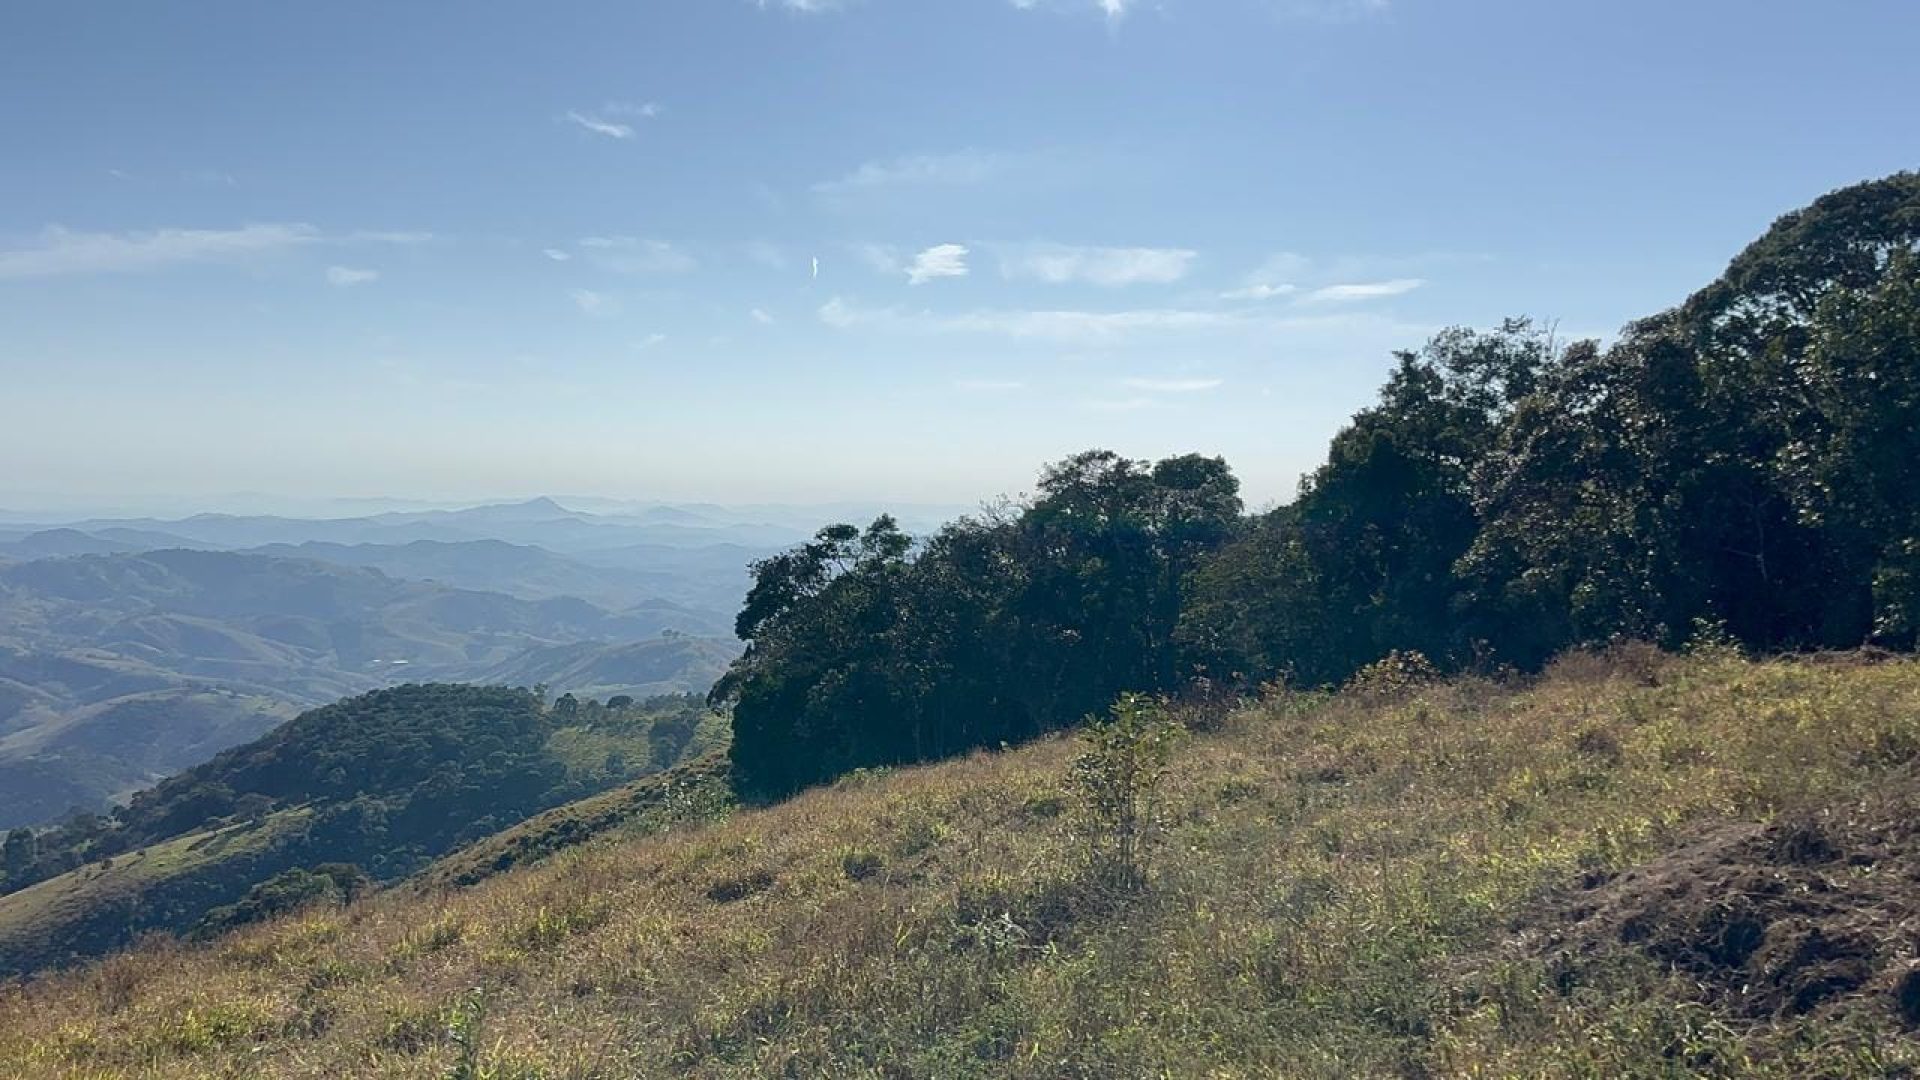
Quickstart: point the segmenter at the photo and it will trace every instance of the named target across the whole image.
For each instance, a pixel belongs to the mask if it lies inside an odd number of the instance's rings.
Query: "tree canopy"
[[[1272,679],[1327,685],[1394,651],[1418,652],[1442,667],[1536,666],[1559,650],[1631,637],[1675,646],[1706,623],[1759,650],[1914,644],[1920,632],[1920,489],[1907,474],[1920,455],[1920,174],[1904,173],[1835,192],[1781,219],[1711,283],[1673,309],[1630,324],[1616,344],[1558,341],[1549,328],[1520,318],[1488,330],[1450,329],[1398,357],[1378,400],[1342,429],[1291,505],[1243,518],[1236,480],[1222,459],[1191,454],[1149,463],[1094,449],[1045,468],[1030,501],[954,524],[916,543],[889,518],[823,528],[811,543],[759,563],[736,629],[749,646],[714,692],[734,705],[733,761],[748,786],[780,793],[862,766],[918,761],[1031,737],[1095,713],[1123,692],[1174,693],[1197,677],[1246,685]]]

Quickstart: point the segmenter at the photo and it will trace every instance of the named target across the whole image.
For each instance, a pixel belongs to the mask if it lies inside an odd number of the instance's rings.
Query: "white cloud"
[[[545,248],[542,253],[549,259],[558,262],[563,262],[568,261],[573,257],[569,253],[563,250],[554,248]]]
[[[959,244],[948,243],[932,246],[918,253],[906,272],[910,284],[917,285],[939,278],[966,276],[969,272],[966,262],[969,248]]]
[[[1122,380],[1122,385],[1130,389],[1159,393],[1190,393],[1211,390],[1223,385],[1223,380],[1219,378],[1147,378],[1131,377]]]
[[[1026,384],[1018,380],[960,379],[953,382],[955,389],[977,392],[1007,392],[1024,389]]]
[[[1214,329],[1234,324],[1232,316],[1209,311],[1174,309],[1140,309],[1109,312],[1094,312],[1074,310],[1010,311],[984,311],[958,316],[948,321],[948,329],[1002,334],[1017,338],[1034,338],[1079,342],[1111,342],[1139,332],[1193,331]]]
[[[0,251],[0,279],[19,279],[93,273],[142,271],[182,263],[230,260],[322,242],[327,238],[311,225],[294,223],[249,225],[229,230],[191,229],[164,229],[147,232],[107,233],[74,232],[59,226],[47,226],[32,245]]]
[[[772,7],[776,7],[791,11],[805,13],[817,13],[838,10],[844,6],[843,0],[756,0],[756,6],[763,10]]]
[[[350,244],[372,244],[402,246],[418,246],[433,242],[436,238],[433,233],[422,231],[392,231],[356,230],[338,238],[335,242]]]
[[[1178,309],[1143,309],[1102,312],[1071,310],[982,310],[946,316],[929,312],[904,312],[894,308],[861,308],[835,297],[817,311],[821,321],[836,328],[871,327],[927,333],[980,333],[1001,335],[1018,339],[1036,339],[1088,343],[1109,343],[1140,332],[1196,331],[1251,324],[1252,320],[1227,313]]]
[[[664,343],[667,339],[667,334],[656,332],[648,335],[633,345],[637,351],[643,351],[657,346]]]
[[[1294,294],[1298,287],[1290,283],[1274,284],[1258,283],[1221,293],[1221,300],[1251,300],[1256,301],[1272,299]]]
[[[635,134],[632,126],[607,119],[603,117],[574,110],[569,110],[564,114],[564,118],[587,131],[599,135],[619,140],[629,139]]]
[[[1080,10],[1091,8],[1099,11],[1111,22],[1117,22],[1123,17],[1133,0],[1050,0],[1010,0],[1012,6],[1021,10],[1034,10],[1043,6],[1056,9],[1069,10]]]
[[[1018,341],[1052,342],[1095,347],[1117,346],[1144,338],[1199,334],[1236,335],[1269,344],[1282,341],[1313,347],[1336,346],[1360,337],[1371,343],[1417,341],[1429,335],[1433,328],[1365,314],[1266,314],[1259,311],[1179,308],[1145,308],[1108,311],[983,309],[954,314],[886,307],[864,307],[835,296],[816,312],[822,324],[845,330],[858,329],[921,335],[972,334],[1001,336]]]
[[[586,258],[602,268],[622,273],[641,274],[678,273],[690,270],[695,261],[666,241],[625,236],[593,236],[581,239],[577,244]]]
[[[568,293],[575,305],[583,312],[589,314],[599,314],[606,313],[609,309],[609,299],[605,294],[587,289],[575,289]]]
[[[1313,262],[1304,256],[1290,252],[1281,252],[1267,258],[1262,264],[1247,275],[1244,286],[1222,293],[1220,299],[1232,301],[1263,301],[1293,294],[1298,290],[1295,280],[1312,275]]]
[[[327,268],[325,272],[326,281],[337,287],[348,287],[377,280],[380,275],[377,270],[334,265]]]
[[[1305,300],[1320,302],[1347,302],[1389,297],[1405,294],[1424,285],[1425,280],[1417,278],[1401,278],[1384,281],[1363,283],[1337,284],[1315,289],[1306,296]]]
[[[774,323],[774,318],[764,310],[759,308],[753,308],[749,313],[750,318],[755,322],[762,325],[770,325]]]
[[[1305,303],[1361,301],[1404,294],[1425,285],[1428,279],[1414,275],[1436,266],[1487,261],[1488,256],[1445,252],[1433,252],[1386,256],[1349,255],[1317,259],[1289,251],[1270,256],[1246,277],[1244,286],[1221,293],[1219,298],[1232,301],[1267,300],[1298,294],[1297,302]]]
[[[1033,279],[1052,284],[1080,282],[1109,287],[1146,283],[1171,283],[1184,277],[1197,253],[1188,249],[1148,248],[1083,247],[1044,243],[1017,250],[1003,259],[1002,272],[1004,277]]]
[[[942,155],[915,155],[884,161],[868,161],[844,176],[812,185],[812,191],[825,196],[842,196],[878,189],[905,186],[962,186],[982,183],[1000,171],[1006,163],[997,156],[972,150]]]

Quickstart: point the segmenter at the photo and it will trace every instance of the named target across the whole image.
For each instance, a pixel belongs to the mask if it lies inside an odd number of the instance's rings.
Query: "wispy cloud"
[[[631,125],[614,121],[597,115],[585,113],[575,110],[568,110],[564,115],[565,119],[585,130],[594,134],[620,140],[631,139],[635,131]]]
[[[1197,253],[1188,249],[1158,248],[1085,247],[1056,244],[1039,244],[1013,250],[1002,258],[1002,275],[1011,279],[1030,279],[1052,284],[1083,283],[1112,287],[1146,283],[1171,283],[1185,276]]]
[[[977,379],[957,379],[952,385],[957,389],[973,392],[1008,392],[1024,389],[1026,385],[1023,381],[1011,380]]]
[[[1298,287],[1290,283],[1273,284],[1257,283],[1221,293],[1221,299],[1237,301],[1244,300],[1260,301],[1284,297],[1297,292]]]
[[[969,272],[966,261],[969,250],[964,245],[949,243],[932,246],[918,253],[905,271],[910,284],[919,285],[934,279],[966,276]]]
[[[1316,289],[1306,295],[1305,300],[1312,302],[1353,302],[1401,295],[1419,288],[1425,284],[1424,278],[1401,278],[1375,282],[1335,284]]]
[[[1033,10],[1044,8],[1067,10],[1097,10],[1105,16],[1109,23],[1116,23],[1124,17],[1133,0],[1009,0],[1014,7],[1023,10]]]
[[[756,307],[750,310],[749,317],[756,323],[762,325],[772,325],[775,321],[774,317],[764,310]]]
[[[1224,384],[1221,378],[1156,378],[1130,377],[1122,380],[1122,384],[1125,388],[1156,393],[1191,393],[1212,390]]]
[[[572,109],[563,114],[563,119],[593,134],[618,140],[631,139],[635,134],[635,127],[619,118],[638,119],[653,119],[661,114],[662,108],[658,103],[650,101],[637,103],[612,101],[592,111]]]
[[[1154,407],[1160,403],[1154,398],[1142,396],[1135,396],[1121,399],[1091,399],[1081,402],[1082,407],[1096,411],[1115,411],[1119,412],[1136,411]]]
[[[692,258],[666,241],[615,235],[611,236],[592,236],[581,239],[576,245],[586,259],[603,268],[621,273],[640,274],[680,273],[692,269],[695,264]]]
[[[1074,310],[984,310],[948,315],[856,306],[836,296],[817,311],[822,322],[837,328],[872,327],[928,333],[987,333],[1022,339],[1038,339],[1084,343],[1111,343],[1133,333],[1207,330],[1248,323],[1248,319],[1228,313],[1181,309],[1141,309],[1101,312]]]
[[[572,258],[571,254],[563,250],[555,248],[545,248],[542,252],[548,259],[558,262],[564,262],[568,261]]]
[[[1488,256],[1441,252],[1381,256],[1351,255],[1317,259],[1293,252],[1281,252],[1269,257],[1245,277],[1243,286],[1219,294],[1221,299],[1232,301],[1261,301],[1293,296],[1297,303],[1354,302],[1401,295],[1426,285],[1428,279],[1415,275],[1429,268],[1487,261]]]
[[[1062,343],[1091,347],[1118,346],[1141,340],[1186,335],[1235,335],[1269,344],[1282,341],[1318,348],[1363,339],[1371,344],[1425,338],[1433,328],[1357,311],[1279,314],[1241,309],[1142,308],[1105,311],[984,309],[952,314],[892,307],[868,307],[835,296],[816,311],[821,323],[838,329],[924,335],[973,334],[1000,336],[1018,341]]]
[[[574,304],[583,312],[591,315],[604,314],[610,312],[609,299],[605,294],[584,288],[571,290],[569,295]]]
[[[883,161],[868,161],[843,176],[813,184],[812,191],[827,196],[844,196],[878,189],[911,186],[963,186],[982,183],[1004,169],[1005,161],[999,156],[972,150],[940,155],[914,155]]]
[[[659,332],[653,332],[633,344],[636,351],[642,351],[656,347],[667,341],[667,335]]]
[[[338,287],[348,287],[377,280],[380,275],[377,270],[334,265],[326,268],[325,277],[329,284]]]
[[[817,13],[838,10],[845,6],[845,0],[755,0],[756,6],[763,10],[777,8],[802,13]]]
[[[73,231],[60,226],[48,226],[29,244],[0,250],[0,279],[21,279],[95,273],[137,272],[190,263],[232,261],[306,246],[419,243],[432,238],[422,233],[355,232],[331,235],[305,223],[250,224],[234,229],[165,229],[114,233]]]
[[[373,244],[409,247],[423,245],[435,242],[438,238],[434,233],[423,231],[403,231],[357,230],[336,238],[329,238],[334,242],[349,244]]]

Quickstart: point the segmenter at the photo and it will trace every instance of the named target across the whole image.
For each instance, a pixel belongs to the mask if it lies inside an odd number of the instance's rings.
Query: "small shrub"
[[[1346,687],[1349,692],[1364,699],[1375,701],[1394,700],[1405,697],[1422,688],[1440,682],[1441,674],[1426,656],[1420,652],[1395,650],[1378,660],[1362,668],[1352,676]]]
[[[1143,695],[1123,694],[1114,704],[1109,717],[1092,722],[1081,733],[1086,750],[1071,765],[1071,781],[1083,801],[1089,820],[1088,841],[1096,874],[1115,886],[1132,889],[1145,884],[1144,847],[1154,823],[1153,798],[1166,772],[1174,746],[1183,732],[1158,700]]]

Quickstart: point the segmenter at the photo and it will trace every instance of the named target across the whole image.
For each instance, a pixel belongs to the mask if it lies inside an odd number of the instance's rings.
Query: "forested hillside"
[[[47,558],[0,567],[0,828],[50,823],[71,812],[102,813],[110,802],[272,728],[301,709],[406,680],[480,681],[574,689],[597,696],[705,690],[734,653],[724,638],[663,640],[662,634],[712,629],[715,618],[659,601],[616,613],[573,596],[549,595],[536,599],[391,577],[382,572],[301,558],[172,549],[136,553]],[[591,687],[541,659],[569,646],[593,679]]]
[[[444,852],[514,825],[528,816],[712,751],[724,740],[724,727],[696,697],[616,698],[606,703],[563,696],[550,706],[527,689],[406,684],[308,711],[265,735],[136,794],[108,818],[77,818],[54,830],[9,832],[0,877],[0,971],[19,971],[112,948],[142,929],[188,930],[217,906],[232,903],[278,874],[338,863],[374,881],[401,878]]]
[[[1001,515],[962,520],[916,542],[887,520],[824,528],[812,543],[756,564],[754,586],[735,628],[749,648],[715,690],[734,705],[734,761],[753,790],[785,793],[856,767],[918,761],[1037,736],[1104,708],[1121,691],[1182,692],[1201,679],[1216,693],[1281,680],[1293,686],[1327,686],[1393,651],[1416,652],[1444,671],[1533,670],[1560,650],[1632,637],[1672,647],[1706,633],[1761,651],[1915,645],[1920,615],[1920,377],[1920,174],[1905,173],[1835,192],[1781,219],[1710,284],[1673,309],[1631,324],[1613,345],[1557,340],[1549,328],[1518,319],[1488,331],[1452,329],[1399,356],[1378,401],[1343,428],[1292,504],[1246,519],[1228,463],[1196,454],[1147,463],[1098,450],[1047,467],[1032,500]]]

